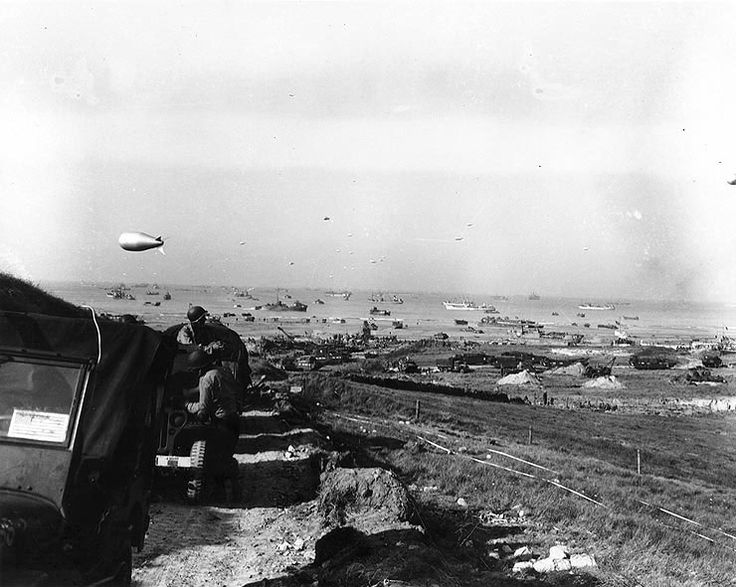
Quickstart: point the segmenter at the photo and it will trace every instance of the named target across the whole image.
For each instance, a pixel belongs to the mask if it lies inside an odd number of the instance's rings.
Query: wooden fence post
[[[636,453],[637,451],[637,473],[640,477],[641,473],[641,464],[640,449],[637,448]]]
[[[416,400],[415,409],[415,420],[417,420],[419,419],[420,411],[420,400]]]
[[[529,426],[528,433],[528,444],[531,445],[533,441],[532,426]]]

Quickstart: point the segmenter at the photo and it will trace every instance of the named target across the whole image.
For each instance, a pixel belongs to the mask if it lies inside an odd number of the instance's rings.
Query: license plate
[[[170,468],[191,468],[191,457],[187,456],[179,456],[157,455],[156,458],[156,466]]]

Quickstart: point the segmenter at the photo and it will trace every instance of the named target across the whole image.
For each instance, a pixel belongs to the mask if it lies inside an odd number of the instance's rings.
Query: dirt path
[[[182,498],[157,501],[151,508],[151,522],[144,551],[134,555],[133,584],[139,587],[186,587],[209,586],[246,587],[294,587],[323,585],[374,585],[402,587],[443,587],[478,586],[492,584],[520,587],[549,584],[544,579],[509,577],[508,564],[500,561],[526,542],[524,522],[516,516],[495,515],[482,522],[470,517],[454,496],[436,494],[427,504],[419,521],[402,515],[412,511],[411,500],[401,501],[401,485],[388,470],[368,463],[354,468],[329,467],[323,478],[321,511],[318,496],[321,467],[329,444],[317,432],[301,423],[288,423],[275,412],[250,412],[243,415],[244,430],[236,449],[243,492],[241,503],[229,505],[212,503],[196,506],[185,504]],[[383,443],[390,441],[373,432],[364,446],[382,450]],[[344,432],[333,438],[337,446],[352,436]],[[332,527],[324,526],[326,517],[332,519]],[[581,581],[575,585],[594,585]]]
[[[315,456],[323,439],[312,429],[290,426],[275,413],[252,411],[244,414],[242,421],[245,434],[241,434],[236,456],[239,463],[243,495],[241,503],[232,505],[210,504],[195,506],[164,501],[152,505],[150,527],[144,550],[134,556],[133,584],[142,587],[192,586],[211,585],[241,586],[288,576],[313,561],[315,537],[321,532],[316,500],[319,474]]]

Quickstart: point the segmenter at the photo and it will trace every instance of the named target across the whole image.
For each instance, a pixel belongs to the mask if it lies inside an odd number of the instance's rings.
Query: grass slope
[[[466,498],[472,510],[502,512],[521,508],[533,523],[525,538],[541,553],[556,541],[566,543],[578,551],[594,553],[599,562],[601,584],[683,585],[688,586],[736,584],[736,541],[723,533],[736,535],[732,513],[736,507],[734,417],[719,415],[669,418],[652,416],[613,414],[491,403],[469,398],[448,397],[425,393],[391,390],[344,381],[340,378],[312,375],[302,381],[307,399],[331,411],[369,416],[376,425],[366,426],[333,419],[330,425],[363,435],[366,447],[371,445],[372,432],[422,447],[418,450],[384,448],[374,455],[402,476],[405,481],[419,487],[438,487],[441,494]],[[500,450],[552,469],[552,474],[494,454],[489,462],[534,475],[534,479],[474,462],[468,456],[484,460],[490,448]],[[417,430],[454,452],[448,455],[416,439]],[[600,507],[549,482],[562,484],[604,504]],[[641,449],[643,476],[636,475],[636,448]],[[665,514],[660,507],[695,521],[698,525]],[[413,418],[417,398],[422,402],[419,421]],[[527,445],[529,425],[533,427],[534,443]],[[428,506],[433,498],[422,495]]]

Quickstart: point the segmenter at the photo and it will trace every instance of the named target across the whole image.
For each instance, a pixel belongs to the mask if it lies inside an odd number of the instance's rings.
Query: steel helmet
[[[198,349],[191,352],[187,357],[187,368],[191,371],[203,368],[209,365],[213,362],[213,357],[201,349]]]
[[[203,307],[199,306],[193,306],[189,308],[187,313],[187,317],[190,322],[196,322],[200,320],[203,320],[208,313]]]

